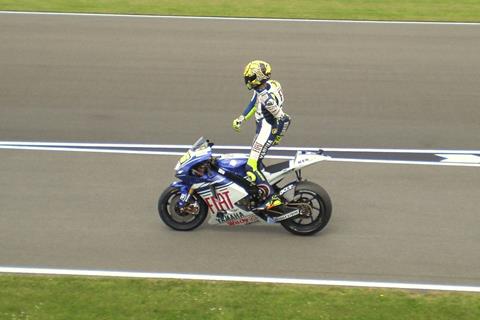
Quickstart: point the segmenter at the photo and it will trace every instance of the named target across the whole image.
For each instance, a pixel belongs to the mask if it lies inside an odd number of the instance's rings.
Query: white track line
[[[435,162],[417,161],[395,160],[374,160],[366,159],[344,158],[329,158],[324,161],[337,162],[346,162],[365,163],[395,164],[416,165],[420,165],[443,166],[451,166],[472,167],[480,167],[480,163],[476,163],[454,162]]]
[[[101,153],[108,153],[129,154],[152,155],[182,155],[186,152],[162,151],[137,151],[123,150],[105,149],[83,148],[79,148],[71,147],[73,148],[51,147],[45,147],[37,146],[39,147],[19,146],[10,146],[0,145],[0,149],[25,150],[48,151],[59,151],[78,152]]]
[[[429,290],[448,291],[471,292],[480,292],[480,287],[474,286],[445,285],[431,284],[398,283],[382,282],[356,281],[326,280],[285,278],[267,277],[234,276],[214,275],[183,274],[175,273],[159,273],[137,272],[106,271],[96,270],[49,269],[45,268],[2,267],[0,267],[0,273],[24,274],[59,275],[82,276],[116,277],[129,278],[167,279],[190,280],[213,281],[247,282],[262,283],[287,284],[312,285],[353,287],[383,288],[400,289]]]
[[[193,145],[159,144],[136,144],[114,143],[85,143],[63,142],[40,142],[18,141],[0,141],[0,145],[36,146],[61,146],[84,147],[127,147],[150,148],[189,148]]]
[[[94,148],[101,147],[121,147],[130,148],[128,147],[149,149],[152,148],[182,148],[187,149],[191,147],[191,145],[176,144],[136,144],[114,143],[84,143],[62,142],[9,141],[0,141],[0,147],[5,146],[5,149],[9,148],[13,149],[17,146],[50,147],[62,146],[63,147],[90,147]],[[270,150],[290,150],[294,151],[299,150],[314,151],[320,149],[327,151],[352,152],[363,152],[374,153],[378,152],[393,153],[422,153],[435,154],[439,153],[452,154],[480,154],[480,150],[455,150],[433,149],[402,149],[380,148],[349,148],[297,147],[271,147]],[[227,149],[250,150],[251,146],[219,145],[214,145],[213,149]]]
[[[184,152],[172,151],[156,151],[134,150],[102,149],[110,147],[138,147],[147,149],[156,148],[162,148],[169,149],[180,148],[189,149],[190,145],[152,145],[130,144],[68,143],[63,143],[57,142],[53,143],[39,142],[0,142],[0,149],[19,150],[56,151],[100,153],[121,154],[156,155],[173,155],[177,156],[185,154]],[[417,165],[455,166],[472,167],[480,167],[480,163],[460,162],[450,162],[446,161],[436,162],[419,161],[397,160],[365,159],[357,158],[335,158],[327,157],[325,161],[342,162],[369,163],[398,164]],[[324,148],[325,151],[344,151],[357,152],[398,153],[402,152],[421,153],[451,155],[480,154],[479,150],[426,150],[404,149],[369,149],[353,148],[349,149],[343,148]],[[319,150],[316,148],[272,147],[271,150]],[[235,149],[239,151],[251,149],[247,146],[215,146],[218,148]],[[271,159],[286,159],[290,160],[295,158],[294,156],[272,155],[268,155],[264,158]],[[213,152],[213,156],[217,156],[222,154]]]
[[[78,152],[99,153],[122,154],[152,155],[173,155],[180,156],[186,153],[185,152],[165,151],[137,151],[125,150],[105,149],[83,148],[77,148],[73,147],[69,148],[59,147],[44,147],[40,146],[36,147],[24,146],[16,146],[0,145],[0,149],[15,150],[25,150],[48,151],[57,151]],[[271,159],[294,159],[294,156],[286,156],[268,155],[264,158]],[[215,156],[220,156],[221,154],[213,152],[212,155]]]
[[[95,17],[113,17],[136,18],[184,19],[203,20],[214,20],[237,21],[254,21],[277,22],[291,22],[324,23],[339,23],[346,24],[344,23],[365,24],[404,24],[427,25],[457,25],[476,26],[480,25],[480,22],[456,22],[412,21],[392,21],[370,20],[343,20],[321,19],[298,19],[276,18],[259,18],[237,17],[215,17],[193,16],[177,16],[153,15],[131,14],[112,14],[90,13],[72,13],[50,12],[10,11],[0,11],[0,14],[34,15],[72,16]]]

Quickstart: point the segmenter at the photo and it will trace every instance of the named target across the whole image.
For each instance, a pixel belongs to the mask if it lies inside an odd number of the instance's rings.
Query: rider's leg
[[[267,208],[277,206],[282,204],[279,198],[274,194],[272,186],[269,183],[258,167],[259,161],[264,158],[268,150],[274,142],[275,136],[272,132],[273,126],[264,119],[262,121],[257,123],[257,133],[254,139],[249,158],[247,162],[246,169],[248,179],[255,183],[258,187],[264,190],[266,194],[266,199],[265,203]]]

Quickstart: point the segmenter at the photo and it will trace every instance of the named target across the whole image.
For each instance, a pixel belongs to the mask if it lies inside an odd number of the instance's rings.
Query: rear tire
[[[304,214],[281,222],[283,227],[290,232],[296,235],[312,235],[322,230],[328,223],[331,217],[332,207],[331,199],[325,189],[316,183],[306,181],[302,181],[296,184],[294,198],[289,204],[303,204]]]
[[[162,194],[159,199],[158,206],[159,215],[163,222],[172,229],[180,231],[190,231],[200,226],[204,221],[208,213],[208,208],[204,201],[195,193],[191,196],[194,201],[192,205],[196,212],[193,213],[189,212],[182,212],[178,205],[181,193],[179,189],[172,187],[168,187]]]

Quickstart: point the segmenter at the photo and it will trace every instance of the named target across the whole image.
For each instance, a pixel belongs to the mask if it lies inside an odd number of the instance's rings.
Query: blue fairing
[[[203,182],[206,183],[204,187],[199,187],[197,190],[198,193],[201,193],[206,190],[210,190],[211,186],[215,186],[217,188],[228,185],[232,183],[232,181],[225,177],[215,172],[211,171],[209,173],[201,177],[196,177],[194,178],[190,176],[184,176],[181,181],[176,181],[171,184],[171,186],[180,190],[183,197],[186,197],[191,185],[195,183]],[[185,202],[180,199],[179,205],[183,205]]]
[[[190,186],[186,184],[182,181],[176,181],[172,183],[171,186],[180,190],[182,196],[186,196],[187,195],[190,188]],[[186,203],[182,200],[180,200],[179,203],[182,206]]]
[[[208,170],[202,177],[192,173],[192,169],[205,162],[212,161],[212,156],[211,145],[209,145],[207,140],[200,138],[184,156],[180,159],[175,168],[176,172],[175,176],[181,180],[171,184],[171,186],[179,189],[186,200],[186,195],[193,184],[201,184],[197,186],[199,191],[214,185],[218,187],[233,183],[228,178],[219,173],[214,170]],[[245,176],[245,166],[247,161],[247,157],[240,155],[234,155],[233,154],[222,157],[216,159],[216,165],[220,168],[233,173],[241,177]]]
[[[235,173],[238,175],[242,176],[242,177],[246,175],[245,170],[245,166],[247,162],[247,158],[229,158],[221,159],[221,158],[217,160],[217,164],[219,167],[231,172]]]
[[[206,175],[202,177],[196,177],[191,175],[190,172],[193,167],[203,162],[208,161],[211,157],[211,152],[209,152],[209,153],[199,157],[195,157],[189,160],[177,170],[176,175],[176,177],[185,181],[187,181],[192,184],[197,183],[205,182],[207,177],[207,175]]]
[[[173,182],[170,186],[176,188],[181,188],[185,186],[185,183],[182,181],[177,181]]]

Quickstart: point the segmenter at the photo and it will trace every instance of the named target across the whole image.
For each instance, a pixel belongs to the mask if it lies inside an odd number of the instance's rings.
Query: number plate
[[[180,159],[179,162],[180,164],[184,164],[186,162],[191,159],[191,155],[190,152],[185,153]]]

